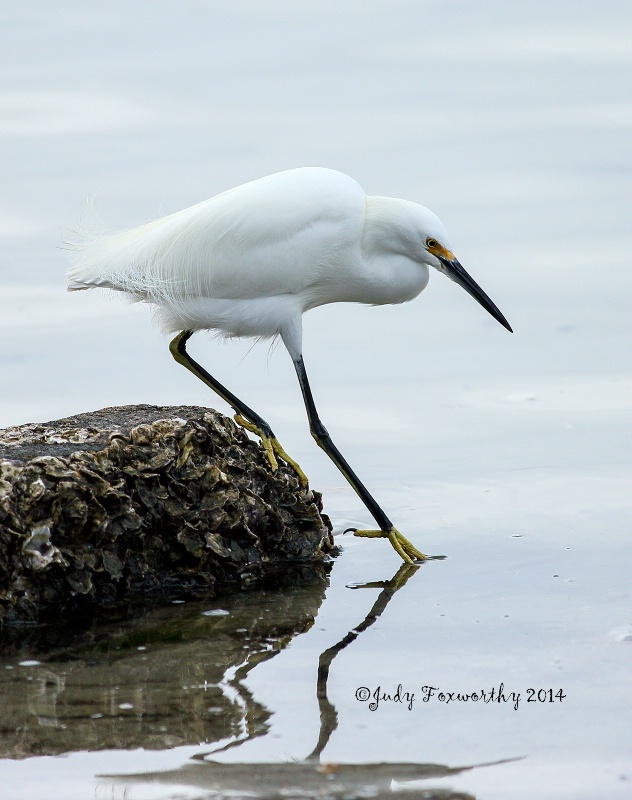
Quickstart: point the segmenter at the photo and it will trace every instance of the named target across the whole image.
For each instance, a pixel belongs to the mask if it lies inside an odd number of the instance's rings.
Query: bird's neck
[[[414,298],[424,289],[428,281],[428,268],[416,257],[421,251],[421,243],[417,241],[414,229],[409,223],[408,202],[386,197],[366,197],[366,212],[361,244],[363,267],[363,276],[368,285],[371,299],[367,301],[376,304],[400,303]]]

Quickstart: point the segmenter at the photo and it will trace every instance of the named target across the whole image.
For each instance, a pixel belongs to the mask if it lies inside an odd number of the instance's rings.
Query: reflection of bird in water
[[[333,704],[329,701],[327,691],[330,667],[335,657],[362,633],[374,624],[381,615],[391,600],[395,593],[401,589],[418,569],[417,565],[402,564],[391,580],[349,586],[348,588],[378,588],[382,590],[374,604],[361,623],[348,632],[341,640],[321,653],[319,659],[317,683],[317,695],[320,712],[320,727],[318,743],[306,760],[318,762],[322,753],[338,723],[338,716]]]
[[[435,797],[445,800],[474,800],[473,796],[462,791],[453,792],[444,788],[436,789],[421,781],[459,775],[476,767],[504,764],[514,759],[452,767],[439,763],[410,762],[342,763],[321,760],[322,754],[338,724],[337,711],[326,695],[330,668],[335,657],[371,627],[382,614],[395,594],[403,588],[419,567],[415,565],[402,564],[391,580],[356,585],[350,588],[378,588],[382,590],[364,619],[336,644],[321,653],[318,665],[317,695],[320,712],[320,727],[317,745],[306,759],[267,763],[249,760],[222,762],[220,754],[268,733],[267,729],[250,730],[245,738],[236,739],[221,747],[196,753],[183,765],[172,771],[145,772],[134,775],[100,776],[101,780],[107,777],[115,779],[118,784],[186,785],[223,796],[282,797],[301,797],[312,800],[370,797],[419,800]],[[257,654],[255,660],[239,668],[239,692],[244,693],[243,680],[253,667],[265,660],[277,656],[291,640],[293,636],[284,636],[277,641],[274,636],[268,641],[276,641],[276,645],[262,659]],[[293,719],[300,729],[305,724],[298,707]],[[292,612],[301,605],[301,596],[291,598]],[[254,706],[245,707],[252,724]]]
[[[509,331],[510,325],[488,297],[464,270],[451,250],[443,225],[429,209],[404,200],[367,195],[353,179],[330,169],[304,168],[280,173],[238,187],[192,207],[130,231],[99,237],[78,246],[79,255],[68,275],[70,291],[98,287],[117,290],[154,305],[165,330],[179,332],[169,346],[175,359],[208,385],[236,411],[236,421],[260,437],[273,470],[278,456],[293,467],[305,486],[308,481],[299,466],[285,453],[267,422],[187,355],[186,342],[196,330],[209,329],[228,337],[281,337],[292,359],[304,399],[312,435],[356,491],[378,525],[378,530],[353,530],[357,536],[387,538],[405,563],[427,558],[398,531],[334,445],[318,415],[302,357],[302,313],[328,303],[398,304],[415,298],[428,283],[428,267],[433,267],[457,282]]]

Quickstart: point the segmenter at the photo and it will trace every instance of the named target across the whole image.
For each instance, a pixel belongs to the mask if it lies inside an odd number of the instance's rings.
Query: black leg
[[[287,455],[274,435],[268,423],[219,382],[194,360],[190,356],[186,350],[186,342],[193,335],[193,331],[182,331],[170,343],[169,347],[172,355],[176,361],[184,366],[228,403],[236,412],[235,419],[239,424],[260,437],[273,471],[277,469],[277,463],[275,454],[279,456],[294,469],[303,485],[307,486],[307,478],[297,463]]]
[[[383,537],[388,538],[394,548],[406,562],[411,563],[415,560],[425,560],[426,556],[419,551],[399,533],[382,509],[356,475],[335,445],[321,421],[318,415],[309,383],[302,356],[298,355],[293,361],[301,389],[313,438],[335,464],[358,495],[379,526],[379,531],[370,531],[354,530],[355,535],[369,537]]]
[[[306,409],[310,427],[310,431],[317,444],[323,449],[338,468],[361,499],[379,526],[382,531],[389,532],[394,526],[381,508],[356,475],[335,445],[319,417],[313,398],[302,356],[294,362]]]

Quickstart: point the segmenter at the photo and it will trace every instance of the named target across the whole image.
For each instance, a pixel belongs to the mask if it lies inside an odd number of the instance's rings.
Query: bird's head
[[[363,240],[365,252],[382,256],[403,256],[411,261],[437,269],[463,288],[500,323],[512,333],[511,327],[498,308],[464,269],[452,251],[444,226],[432,211],[414,202],[392,198],[375,196],[366,198],[366,213]]]
[[[502,325],[509,331],[513,332],[507,320],[497,307],[465,270],[449,247],[433,236],[429,236],[425,238],[424,247],[429,257],[428,262],[437,269],[463,288]]]
[[[423,235],[422,252],[422,260],[429,265],[437,269],[463,288],[502,325],[509,331],[513,332],[507,320],[497,307],[466,271],[455,256],[450,247],[443,226],[435,215],[427,209],[423,208],[423,214],[425,231]]]

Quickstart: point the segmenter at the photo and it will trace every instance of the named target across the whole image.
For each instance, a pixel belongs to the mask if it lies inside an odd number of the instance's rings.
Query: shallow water
[[[337,444],[402,531],[427,553],[448,555],[419,569],[388,598],[381,587],[349,588],[394,579],[400,564],[387,543],[345,538],[327,581],[270,596],[235,597],[201,606],[177,606],[102,633],[109,647],[81,644],[73,655],[16,653],[0,664],[5,709],[0,777],[7,800],[27,798],[199,798],[237,779],[264,792],[280,779],[273,767],[297,760],[296,786],[312,780],[301,761],[322,745],[321,764],[371,764],[352,785],[356,791],[422,775],[416,786],[492,798],[629,798],[632,777],[631,740],[630,479],[631,196],[629,3],[374,2],[307,5],[278,3],[182,4],[112,2],[102,9],[65,0],[59,3],[2,4],[1,135],[4,179],[0,187],[0,425],[40,420],[125,403],[219,404],[173,362],[146,309],[98,295],[65,295],[62,283],[67,256],[58,243],[86,212],[85,198],[95,196],[96,213],[115,228],[178,209],[261,174],[308,163],[332,166],[355,176],[369,192],[406,197],[427,204],[445,221],[458,257],[512,323],[510,336],[457,287],[435,275],[420,299],[399,308],[329,307],[305,317],[305,359],[321,414]],[[323,495],[337,532],[370,522],[360,503],[309,437],[295,380],[286,353],[244,343],[217,344],[199,335],[190,351],[263,415]],[[330,663],[325,702],[316,685],[320,655],[363,627]],[[205,765],[200,756],[235,766],[236,774]],[[494,700],[449,699],[493,690]],[[385,606],[371,625],[364,622],[377,600]],[[286,620],[281,633],[264,625]],[[380,773],[380,762],[401,766]],[[215,607],[229,615],[202,616]],[[424,686],[437,687],[424,703]]]

